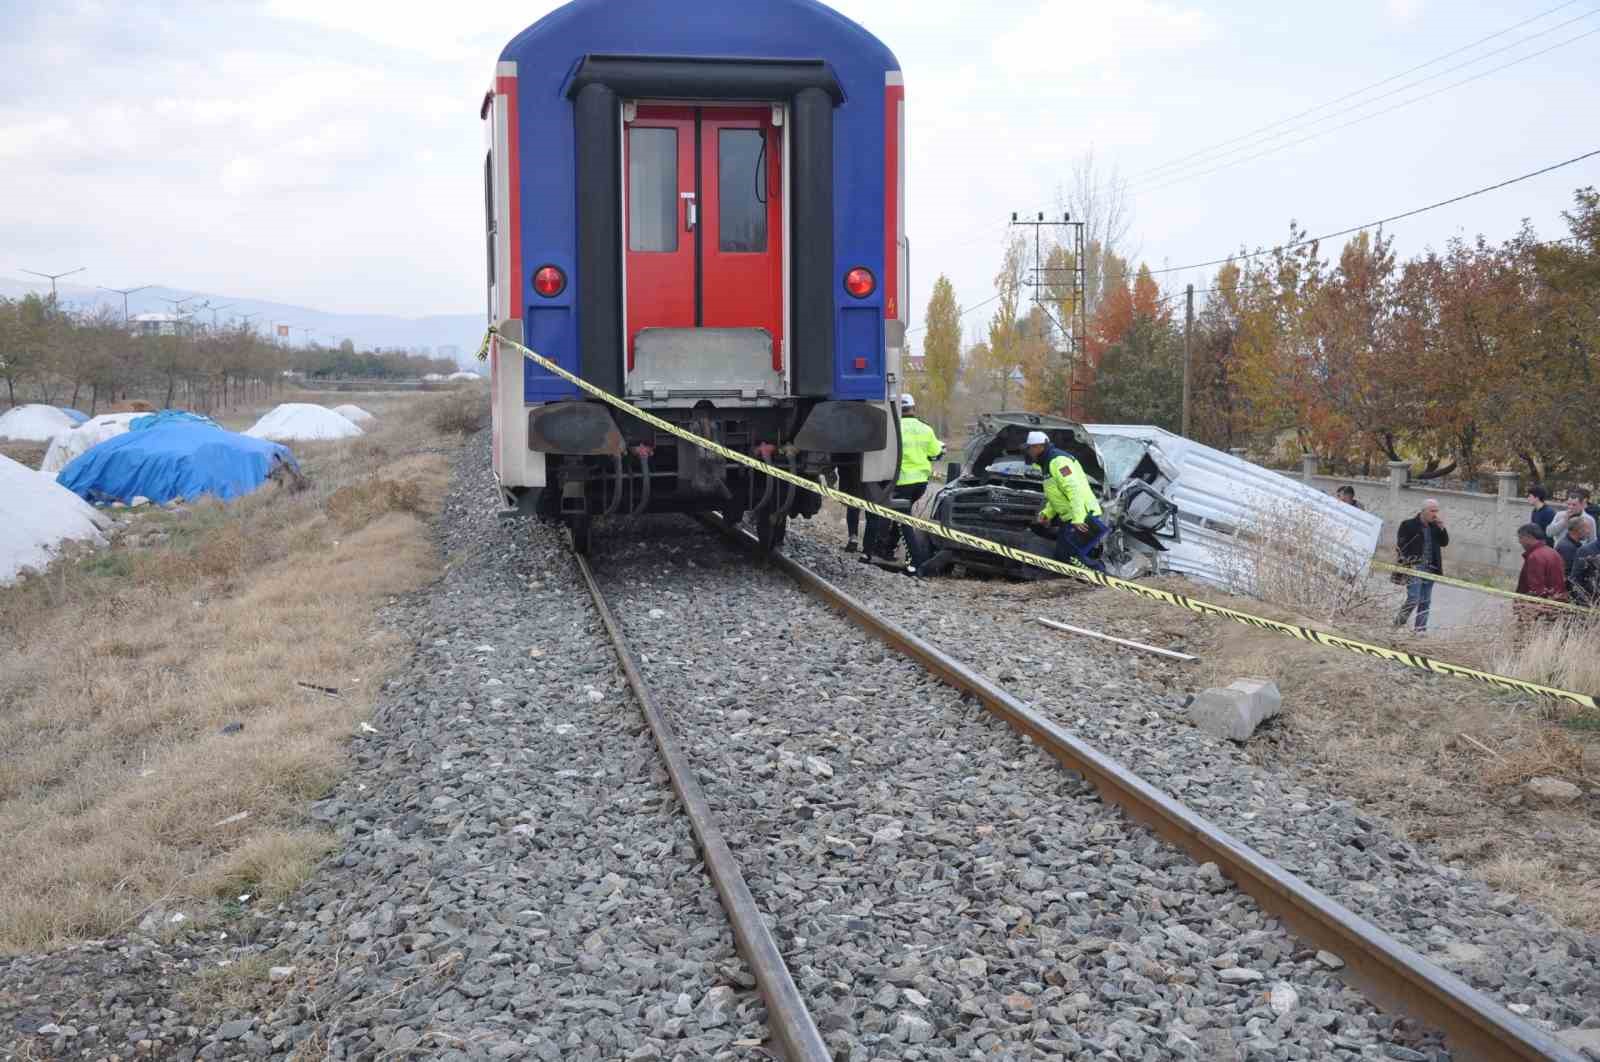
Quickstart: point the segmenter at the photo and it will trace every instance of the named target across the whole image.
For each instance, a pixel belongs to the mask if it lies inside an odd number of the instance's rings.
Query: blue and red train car
[[[907,243],[904,236],[904,87],[896,59],[874,36],[816,0],[574,0],[525,29],[504,48],[482,109],[489,145],[485,165],[489,319],[501,331],[609,392],[724,445],[810,476],[833,473],[864,497],[885,497],[899,463],[896,379],[906,327]],[[494,471],[510,510],[569,523],[582,547],[596,516],[652,511],[751,513],[769,546],[780,539],[788,515],[813,515],[820,500],[684,443],[586,396],[507,346],[491,343]]]

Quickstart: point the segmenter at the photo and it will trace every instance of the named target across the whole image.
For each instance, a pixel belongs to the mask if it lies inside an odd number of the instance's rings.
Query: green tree
[[[929,416],[935,419],[940,432],[947,433],[949,429],[949,412],[960,369],[960,313],[953,286],[947,276],[941,275],[936,280],[926,313],[923,340],[923,398]]]
[[[1104,422],[1154,425],[1177,433],[1181,425],[1182,339],[1168,321],[1155,315],[1137,314],[1121,338],[1104,350],[1091,399],[1092,418]]]

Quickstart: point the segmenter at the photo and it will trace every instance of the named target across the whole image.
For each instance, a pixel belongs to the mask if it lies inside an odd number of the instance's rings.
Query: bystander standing
[[[1339,487],[1335,492],[1338,500],[1359,510],[1365,509],[1357,499],[1354,486],[1346,484]]]
[[[1400,565],[1422,573],[1442,574],[1442,551],[1450,542],[1437,499],[1428,499],[1416,516],[1400,522],[1396,538],[1397,560]],[[1419,635],[1426,630],[1434,581],[1413,575],[1408,581],[1406,602],[1398,611],[1393,622],[1394,627],[1404,626],[1408,618],[1414,615],[1414,629]]]
[[[1516,590],[1520,594],[1557,601],[1566,601],[1568,597],[1565,573],[1561,557],[1554,549],[1545,543],[1543,530],[1536,523],[1530,522],[1519,528],[1518,537],[1524,556]],[[1535,620],[1550,621],[1555,618],[1555,610],[1542,608],[1530,603],[1519,601],[1513,605],[1520,625],[1525,625]]]
[[[1556,516],[1558,511],[1549,501],[1549,490],[1542,484],[1534,484],[1529,490],[1527,499],[1532,508],[1530,521],[1540,527],[1547,544],[1553,544],[1548,533],[1549,525]]]
[[[1546,531],[1547,537],[1553,544],[1558,546],[1563,538],[1568,535],[1568,524],[1576,519],[1587,528],[1587,533],[1581,544],[1586,544],[1596,539],[1594,518],[1589,516],[1586,511],[1589,493],[1585,488],[1575,487],[1566,491],[1565,506],[1551,521]]]

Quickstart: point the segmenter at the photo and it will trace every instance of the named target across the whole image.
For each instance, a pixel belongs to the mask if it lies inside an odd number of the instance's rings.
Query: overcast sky
[[[933,276],[949,272],[965,305],[988,297],[1009,212],[1055,208],[1056,190],[1085,151],[1133,180],[1134,244],[1152,266],[1180,265],[1279,240],[1293,217],[1316,234],[1429,203],[1600,147],[1600,32],[1451,89],[1446,86],[1600,29],[1600,0],[1555,1],[1503,5],[1464,0],[1347,0],[1337,5],[1234,0],[840,0],[834,5],[878,34],[900,57],[908,87],[909,233],[913,242],[914,322],[919,324]],[[81,0],[0,0],[0,275],[90,267],[78,280],[117,287],[149,282],[349,312],[472,313],[482,305],[480,101],[502,44],[554,4],[319,0],[128,3]],[[1504,237],[1526,216],[1553,235],[1575,186],[1600,183],[1600,158],[1395,226],[1404,254],[1462,233]],[[1527,19],[1529,25],[1298,121],[1247,137],[1261,127],[1356,91]],[[1236,137],[1236,151],[1150,172]],[[1441,88],[1436,96],[1342,129],[1333,128]]]

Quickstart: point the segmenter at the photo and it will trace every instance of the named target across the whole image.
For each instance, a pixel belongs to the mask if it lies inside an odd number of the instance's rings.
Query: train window
[[[765,134],[761,129],[719,129],[718,153],[719,247],[722,252],[758,253],[767,251],[767,209],[765,152]]]
[[[677,212],[678,196],[677,130],[668,128],[632,127],[629,131],[629,207],[628,226],[630,251],[673,252],[678,248]]]

